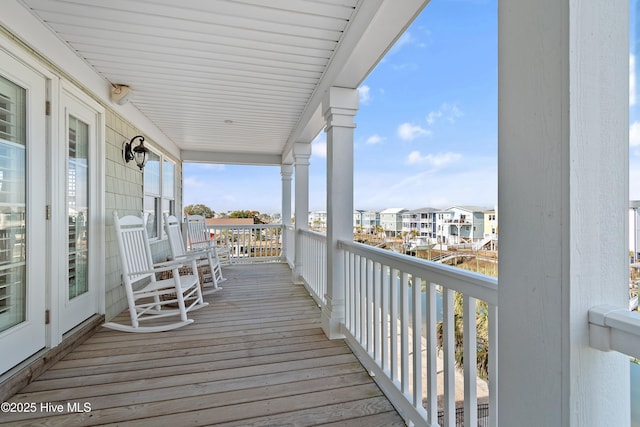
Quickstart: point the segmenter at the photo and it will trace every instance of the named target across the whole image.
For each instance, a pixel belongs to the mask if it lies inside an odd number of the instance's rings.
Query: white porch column
[[[345,279],[344,262],[341,251],[338,251],[337,244],[338,240],[353,240],[353,138],[355,125],[354,119],[358,106],[358,93],[356,89],[331,87],[323,100],[323,114],[326,121],[327,143],[327,278],[326,304],[322,314],[322,325],[325,333],[330,339],[343,338],[339,324],[344,322],[345,314]]]
[[[500,220],[499,321],[499,426],[629,426],[629,358],[615,353],[605,353],[589,347],[588,310],[597,304],[628,306],[628,240],[627,225],[628,208],[629,0],[586,1],[566,0],[499,1],[499,204]]]
[[[287,255],[290,249],[290,242],[287,241],[287,229],[291,224],[291,203],[292,199],[291,184],[293,172],[293,165],[289,164],[283,164],[281,167],[282,196],[282,206],[281,210],[283,230],[282,239],[283,237],[283,248],[284,250],[282,256],[287,260]]]
[[[309,159],[311,155],[311,145],[306,143],[299,142],[294,144],[293,153],[295,164],[295,234],[296,238],[295,251],[295,268],[293,280],[297,282],[301,276],[302,254],[302,244],[298,230],[308,230],[309,210]]]

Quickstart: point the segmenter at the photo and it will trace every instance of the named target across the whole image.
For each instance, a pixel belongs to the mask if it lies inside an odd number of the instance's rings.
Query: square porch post
[[[345,320],[345,266],[342,252],[338,250],[338,240],[353,240],[353,153],[354,117],[357,111],[359,99],[357,89],[331,87],[325,96],[322,107],[326,122],[327,144],[327,278],[326,304],[322,313],[322,324],[324,332],[331,339],[344,338],[339,326]]]
[[[295,268],[292,279],[296,282],[300,281],[302,274],[302,245],[299,230],[308,230],[309,210],[309,159],[311,155],[311,144],[298,142],[294,144],[293,150],[295,173],[295,237],[296,241],[295,248]]]
[[[499,326],[499,426],[629,426],[629,358],[614,352],[606,353],[589,347],[588,309],[599,304],[628,306],[628,217],[629,0],[518,0],[498,2],[499,90],[499,201],[500,223]]]
[[[292,197],[291,186],[293,171],[293,165],[289,164],[282,164],[281,169],[282,195],[282,206],[281,210],[282,220],[282,240],[283,238],[282,252],[281,256],[287,261],[291,242],[287,242],[287,230],[291,223],[291,205]]]

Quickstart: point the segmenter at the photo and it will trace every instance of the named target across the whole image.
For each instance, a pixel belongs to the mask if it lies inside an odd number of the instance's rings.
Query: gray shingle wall
[[[107,108],[106,116],[105,149],[106,156],[105,164],[105,292],[106,318],[109,320],[127,308],[126,297],[122,284],[120,262],[112,219],[113,211],[117,211],[120,216],[131,214],[138,215],[143,209],[143,173],[132,163],[125,164],[122,159],[122,142],[143,132]],[[161,240],[151,245],[155,260],[165,260],[170,252],[166,240]],[[182,193],[181,178],[176,190],[176,208],[181,210],[182,202]],[[181,164],[176,161],[176,177],[182,177]]]

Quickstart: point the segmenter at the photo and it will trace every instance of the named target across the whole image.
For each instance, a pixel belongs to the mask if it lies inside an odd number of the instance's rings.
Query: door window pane
[[[72,116],[69,116],[68,135],[68,145],[69,149],[68,158],[68,279],[69,300],[88,292],[88,230],[87,226],[89,197],[88,192],[88,162],[89,126],[85,123]]]
[[[18,86],[0,76],[0,332],[25,321],[26,303],[26,238],[25,217],[26,211],[25,182],[26,91]]]

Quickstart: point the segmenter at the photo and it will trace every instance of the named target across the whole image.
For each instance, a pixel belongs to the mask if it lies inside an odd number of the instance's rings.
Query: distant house
[[[380,225],[383,229],[385,233],[388,237],[393,237],[397,236],[401,233],[402,229],[402,214],[408,211],[404,208],[390,208],[384,210],[380,212]]]
[[[363,213],[362,218],[362,225],[364,232],[369,233],[375,233],[377,226],[380,226],[380,212],[373,210],[368,210]]]
[[[484,221],[487,208],[476,206],[454,206],[446,210],[437,212],[436,234],[438,243],[450,245],[471,244],[479,242],[483,239],[485,228]]]
[[[363,220],[364,212],[366,211],[360,210],[354,210],[353,217],[353,222],[354,232],[361,232],[364,230],[363,227]]]
[[[407,211],[402,214],[402,233],[413,234],[414,237],[420,237],[425,238],[429,241],[434,238],[435,241],[436,233],[436,223],[437,209],[427,207],[424,208]]]
[[[492,209],[484,212],[484,237],[495,236],[498,234],[498,230],[497,211],[494,209]]]
[[[317,231],[325,231],[327,226],[327,211],[313,211],[309,213],[309,218],[308,216],[309,224],[309,229]]]

